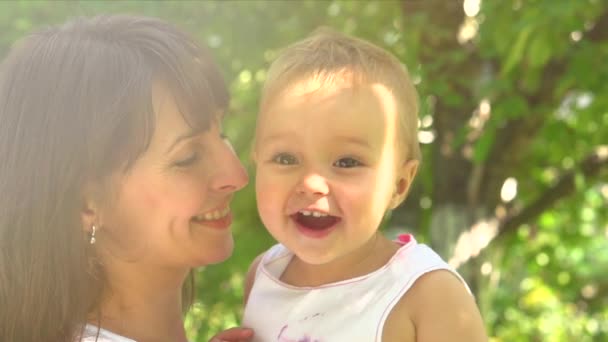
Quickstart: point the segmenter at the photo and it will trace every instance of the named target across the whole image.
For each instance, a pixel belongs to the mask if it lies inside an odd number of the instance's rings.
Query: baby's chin
[[[321,266],[329,264],[338,259],[339,255],[334,251],[328,251],[326,250],[315,253],[308,248],[300,245],[292,248],[288,244],[287,246],[295,255],[299,260],[308,265],[315,266]]]

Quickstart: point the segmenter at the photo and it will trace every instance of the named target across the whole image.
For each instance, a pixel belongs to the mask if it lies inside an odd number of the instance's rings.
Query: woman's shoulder
[[[114,333],[108,330],[100,328],[91,324],[87,324],[84,329],[83,334],[76,342],[136,342],[136,341]]]

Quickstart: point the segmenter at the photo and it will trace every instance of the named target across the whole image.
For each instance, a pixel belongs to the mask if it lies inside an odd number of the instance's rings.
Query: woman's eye
[[[272,158],[272,162],[282,165],[293,165],[298,163],[297,159],[295,156],[285,153],[280,153]]]
[[[341,168],[351,168],[360,166],[364,165],[361,162],[353,158],[349,157],[344,157],[346,158],[341,158],[335,162],[334,162],[333,166]]]
[[[192,155],[184,159],[179,160],[175,162],[174,163],[175,166],[180,167],[186,167],[191,165],[198,161],[199,157],[198,153],[193,153]]]

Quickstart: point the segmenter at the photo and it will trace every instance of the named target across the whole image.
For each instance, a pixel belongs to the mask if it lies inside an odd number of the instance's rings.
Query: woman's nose
[[[248,182],[248,176],[245,169],[237,157],[232,147],[229,142],[223,141],[223,145],[218,152],[218,159],[216,157],[214,177],[211,185],[213,189],[217,191],[229,193],[237,191],[243,188]]]

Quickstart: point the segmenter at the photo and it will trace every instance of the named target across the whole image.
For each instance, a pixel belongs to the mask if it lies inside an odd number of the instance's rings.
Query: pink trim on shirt
[[[261,267],[261,271],[270,279],[275,283],[280,286],[294,290],[298,290],[307,291],[317,289],[327,288],[346,285],[362,281],[387,268],[399,255],[412,246],[418,244],[412,234],[400,234],[395,242],[401,246],[386,264],[379,268],[367,274],[357,277],[336,282],[321,285],[313,287],[301,287],[295,286],[282,282],[279,278],[269,273],[266,267]],[[280,255],[268,261],[264,260],[260,263],[260,266],[264,265],[268,265],[275,262],[280,259],[284,258],[285,256],[289,256],[293,257],[293,253],[290,252],[287,254]]]

